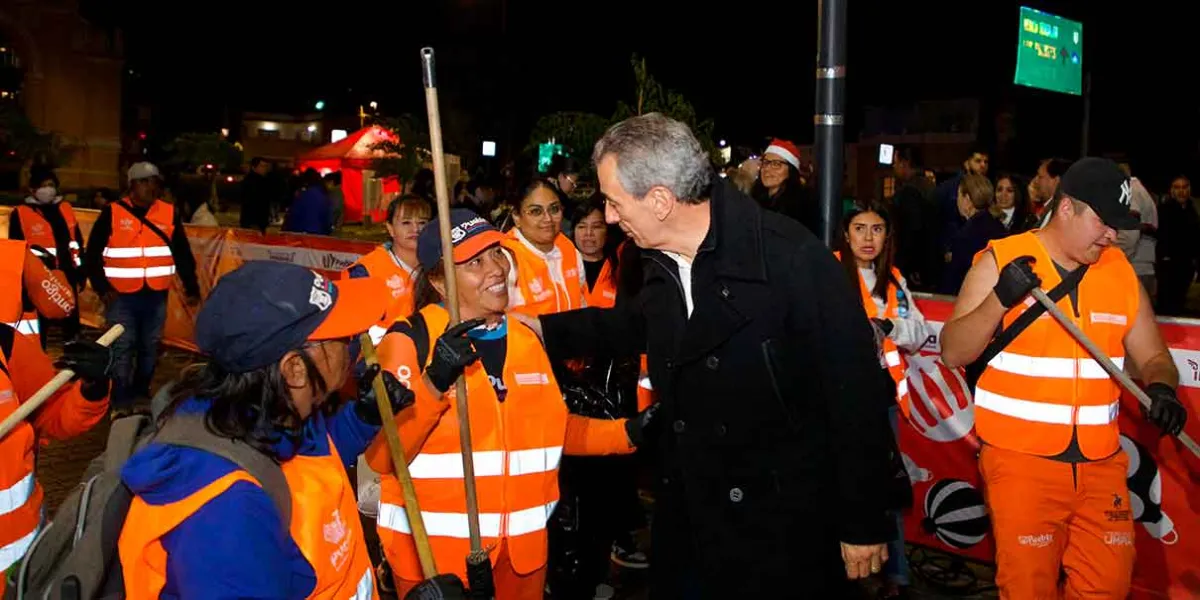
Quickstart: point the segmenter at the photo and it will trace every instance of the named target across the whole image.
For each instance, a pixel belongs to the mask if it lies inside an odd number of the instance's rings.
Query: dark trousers
[[[118,323],[125,327],[125,333],[113,343],[113,385],[110,402],[113,409],[126,409],[132,407],[138,396],[149,397],[149,390],[156,364],[166,318],[167,302],[167,293],[145,289],[139,292],[130,294],[119,294],[106,310],[106,318],[110,326]]]
[[[77,338],[81,331],[80,315],[78,304],[76,304],[75,308],[66,318],[55,320],[48,319],[39,315],[39,321],[40,339],[43,350],[47,347],[48,327],[54,325],[61,327],[64,341],[71,341]]]
[[[1195,272],[1191,261],[1174,259],[1157,262],[1156,271],[1158,288],[1156,309],[1159,314],[1171,316],[1185,315],[1188,291],[1195,276]]]

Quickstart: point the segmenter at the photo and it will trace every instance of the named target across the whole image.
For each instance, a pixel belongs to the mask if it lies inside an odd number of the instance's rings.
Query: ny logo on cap
[[[1126,179],[1122,181],[1120,189],[1121,189],[1121,194],[1118,200],[1120,204],[1127,206],[1131,205],[1131,192],[1130,181]]]

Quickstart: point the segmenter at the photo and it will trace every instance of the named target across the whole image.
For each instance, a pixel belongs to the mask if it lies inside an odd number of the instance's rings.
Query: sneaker
[[[637,569],[645,569],[649,567],[649,563],[646,554],[635,547],[625,548],[619,543],[614,543],[612,548],[611,557],[611,561],[624,568]]]

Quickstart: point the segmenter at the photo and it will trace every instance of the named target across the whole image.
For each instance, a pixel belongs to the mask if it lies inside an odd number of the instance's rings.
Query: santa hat
[[[798,147],[793,143],[789,141],[776,138],[774,138],[763,154],[773,154],[778,156],[791,165],[796,169],[800,169],[800,153]]]

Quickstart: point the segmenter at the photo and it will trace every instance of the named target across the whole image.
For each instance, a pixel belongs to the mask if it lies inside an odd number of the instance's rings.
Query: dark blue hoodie
[[[166,582],[160,597],[165,599],[188,598],[219,599],[248,598],[288,600],[307,598],[316,586],[315,572],[291,538],[287,527],[269,496],[256,484],[239,481],[210,501],[160,540],[167,555]],[[163,505],[181,500],[238,468],[234,463],[205,451],[162,444],[150,444],[129,459],[122,471],[122,479],[139,498],[152,505]],[[278,460],[285,462],[296,455],[328,456],[330,438],[345,464],[353,464],[380,429],[361,420],[349,403],[328,419],[317,412],[307,420],[299,444],[284,439],[274,447]],[[188,399],[176,409],[188,413],[206,412],[211,404],[208,400]]]

